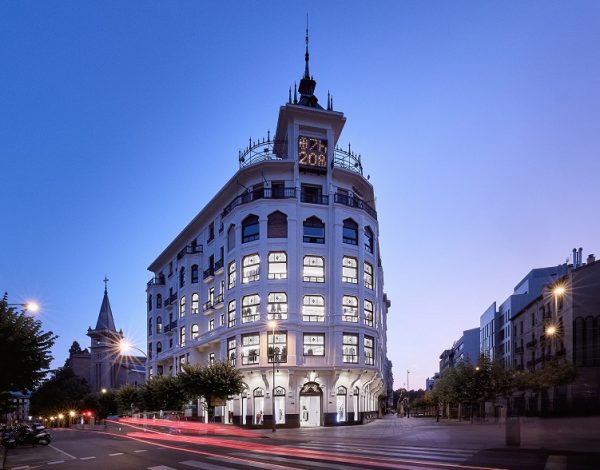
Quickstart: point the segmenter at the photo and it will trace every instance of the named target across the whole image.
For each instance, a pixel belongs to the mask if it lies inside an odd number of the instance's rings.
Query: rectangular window
[[[220,315],[220,326],[223,326],[225,323],[225,315],[226,314],[222,313]]]
[[[364,344],[365,364],[368,365],[374,365],[374,337],[364,336]]]
[[[208,331],[214,331],[215,323],[214,319],[211,319],[209,320]]]
[[[287,279],[287,256],[286,252],[282,251],[280,252],[270,252],[268,256],[268,279]]]
[[[324,322],[325,314],[325,309],[324,300],[323,296],[317,295],[305,295],[303,298],[303,304],[302,309],[303,321],[320,322]]]
[[[228,271],[228,289],[233,289],[236,285],[236,265],[235,261],[233,261],[229,264]]]
[[[349,283],[358,284],[358,264],[357,259],[352,257],[344,256],[342,260],[342,282]]]
[[[342,345],[343,353],[343,363],[358,363],[358,334],[343,334],[343,341]]]
[[[303,257],[303,282],[317,282],[321,283],[325,282],[324,259],[323,257],[313,256],[308,255]]]
[[[325,244],[325,227],[323,224],[317,225],[318,224],[312,225],[306,223],[304,224],[303,241],[304,243],[308,243]]]
[[[242,341],[241,354],[242,356],[242,365],[259,364],[260,340],[260,335],[257,333],[255,334],[242,335]]]
[[[181,347],[185,346],[186,340],[186,331],[185,327],[181,327],[180,330],[180,334],[179,343],[180,347]]]
[[[373,303],[370,301],[365,299],[364,302],[364,321],[367,326],[373,326]]]
[[[260,258],[258,254],[253,254],[244,257],[242,261],[242,283],[246,284],[247,283],[260,280],[259,279]]]
[[[306,334],[306,332],[303,336],[303,354],[306,356],[325,356],[325,351],[324,347],[325,343],[325,334]]]
[[[208,233],[208,237],[207,242],[211,242],[214,238],[215,234],[214,229],[214,222],[212,222],[209,224]]]
[[[236,300],[231,300],[228,304],[228,327],[234,327],[236,323]]]
[[[214,306],[215,295],[215,291],[214,287],[210,287],[209,289],[208,296],[208,301],[211,306]]]
[[[199,310],[199,297],[198,293],[193,293],[191,297],[191,313],[194,314],[198,314]]]
[[[227,354],[228,360],[231,366],[235,367],[236,365],[236,339],[237,338],[233,337],[228,339],[228,347]]]
[[[343,296],[342,305],[343,309],[343,313],[342,317],[343,321],[350,322],[358,322],[358,301],[357,297],[351,296]]]
[[[271,363],[275,362],[278,363],[283,363],[287,362],[287,332],[276,332],[274,336],[272,332],[267,334],[268,354],[268,362]]]
[[[214,364],[215,360],[215,354],[216,353],[213,352],[209,353],[209,365],[212,364]]]
[[[269,293],[268,298],[268,307],[267,305],[268,320],[282,319],[284,320],[288,318],[288,311],[287,294],[282,292],[277,292],[273,293]]]
[[[301,187],[301,202],[311,203],[316,204],[324,204],[328,203],[324,201],[327,199],[323,197],[322,192],[322,186],[302,184]]]
[[[179,310],[179,314],[180,318],[185,316],[186,305],[186,301],[185,296],[182,296],[180,299]]]
[[[364,262],[364,286],[369,289],[373,290],[373,268],[371,264],[367,262]]]
[[[242,298],[242,323],[245,323],[257,321],[259,317],[260,298],[258,294],[253,294]]]

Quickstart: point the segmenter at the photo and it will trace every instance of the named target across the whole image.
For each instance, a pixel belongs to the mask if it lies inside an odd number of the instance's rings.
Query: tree
[[[185,401],[185,395],[177,378],[170,376],[156,376],[147,381],[144,385],[140,387],[140,397],[141,407],[147,411],[168,410],[176,411],[181,410]]]
[[[229,395],[241,393],[244,387],[241,372],[233,366],[227,361],[216,361],[206,366],[199,366],[185,365],[177,377],[185,394],[188,399],[193,399],[202,396],[209,402],[215,398],[225,399]]]
[[[116,392],[116,398],[118,413],[122,415],[134,412],[135,409],[139,410],[142,406],[142,398],[140,389],[129,384],[125,384]]]
[[[99,392],[95,392],[89,393],[82,398],[81,403],[82,408],[93,411],[96,417],[101,420],[110,415],[116,415],[118,406],[115,393],[108,389],[105,393]]]
[[[8,307],[8,296],[6,292],[0,302],[0,402],[6,401],[7,393],[11,391],[31,389],[39,383],[47,374],[52,358],[50,351],[57,337],[51,331],[43,332],[41,322],[27,315],[23,312],[17,312],[12,308]],[[1,408],[7,403],[0,403]]]
[[[76,409],[78,408],[81,400],[89,391],[89,386],[85,380],[76,375],[70,367],[63,367],[56,370],[51,378],[42,384],[32,392],[30,405],[32,414],[37,415],[49,415]]]

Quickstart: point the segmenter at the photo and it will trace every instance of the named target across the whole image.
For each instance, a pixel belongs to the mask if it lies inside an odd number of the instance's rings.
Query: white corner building
[[[290,92],[289,102],[280,108],[275,135],[252,143],[239,154],[240,169],[148,267],[154,275],[147,285],[148,309],[148,377],[177,374],[184,363],[204,365],[216,360],[228,360],[243,373],[245,389],[240,395],[230,397],[214,411],[216,421],[251,426],[271,426],[275,408],[275,422],[280,427],[326,426],[363,423],[378,416],[380,395],[386,395],[386,316],[390,304],[383,290],[383,274],[378,242],[379,232],[373,187],[364,176],[360,155],[336,147],[346,120],[342,112],[334,111],[330,96],[325,110],[314,95],[316,82],[310,76],[307,46],[305,72],[296,91]]]

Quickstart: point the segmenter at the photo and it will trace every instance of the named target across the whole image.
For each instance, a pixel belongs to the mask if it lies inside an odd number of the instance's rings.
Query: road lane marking
[[[49,465],[51,465],[63,463],[66,461],[64,460],[60,460],[56,461],[52,461],[46,463]]]
[[[78,458],[58,448],[51,444],[50,444],[47,446],[67,456],[71,459],[76,459]]]
[[[123,455],[125,454],[118,452],[120,453],[114,453],[108,455],[110,456],[118,456]]]
[[[545,465],[544,470],[563,470],[567,469],[567,456],[563,455],[549,455]]]
[[[93,456],[88,456],[90,457],[83,457],[79,459],[81,460],[87,460],[94,459],[97,457]]]
[[[148,452],[147,451],[146,449],[145,449],[143,450],[135,450],[134,453]]]
[[[158,466],[148,467],[148,470],[177,470],[177,469],[170,467],[162,465]]]
[[[214,465],[207,462],[203,462],[194,460],[190,460],[188,461],[184,461],[178,462],[179,464],[196,468],[199,468],[205,470],[238,470],[239,467],[225,467],[221,465]]]
[[[25,466],[12,467],[12,470],[24,470],[30,468],[28,465],[23,465]]]
[[[254,459],[271,461],[287,463],[291,463],[299,465],[307,465],[334,470],[348,470],[348,465],[335,464],[331,462],[320,462],[308,459],[299,459],[282,457],[270,456],[259,456],[253,454],[252,457]],[[236,453],[231,455],[243,456],[248,454]]]

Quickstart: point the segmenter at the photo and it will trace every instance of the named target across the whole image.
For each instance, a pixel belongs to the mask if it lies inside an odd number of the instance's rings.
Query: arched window
[[[374,251],[374,238],[373,233],[370,227],[366,227],[364,232],[365,234],[365,250],[373,255]]]
[[[198,283],[198,265],[194,264],[196,265],[192,265],[191,270],[191,283]]]
[[[358,301],[357,297],[353,296],[348,296],[344,295],[342,301],[343,313],[342,317],[343,321],[358,323]]]
[[[233,224],[229,226],[227,233],[227,247],[228,251],[231,251],[235,246],[235,224],[234,226]]]
[[[228,303],[228,327],[234,327],[236,322],[236,299],[232,300]]]
[[[162,352],[162,341],[161,343],[160,341],[156,343],[156,353],[158,354]]]
[[[255,281],[259,281],[260,265],[260,256],[256,253],[244,257],[242,260],[242,283],[244,284]]]
[[[183,296],[180,298],[179,309],[179,316],[181,317],[185,316],[186,301],[185,296]]]
[[[242,221],[242,243],[250,242],[259,239],[259,220],[258,216],[254,215],[250,215]]]
[[[181,326],[180,331],[179,343],[180,347],[181,347],[185,346],[186,340],[186,328]]]
[[[198,338],[199,334],[199,329],[198,324],[193,324],[191,328],[191,334],[192,340],[194,340]]]
[[[302,313],[303,317],[303,321],[316,322],[324,322],[325,316],[325,308],[324,297],[319,295],[305,295],[303,298]]]
[[[288,238],[287,219],[287,215],[280,211],[276,211],[268,216],[267,229],[267,238]]]
[[[158,308],[162,308],[162,296],[161,294],[157,294],[156,299],[156,307]]]
[[[147,307],[148,311],[151,311],[152,309],[152,295],[149,295],[148,298],[147,303]]]
[[[191,313],[196,315],[199,311],[199,294],[197,293],[193,293],[191,297]]]
[[[184,286],[185,282],[185,267],[182,266],[180,269],[179,274],[179,286],[180,288]]]
[[[364,302],[364,323],[368,326],[373,326],[373,316],[374,318],[373,309],[373,303],[369,300],[365,299]]]
[[[288,315],[288,311],[287,294],[283,292],[273,292],[268,294],[267,317],[268,320],[281,319],[287,319]]]
[[[258,320],[259,318],[260,298],[258,294],[251,294],[253,295],[244,296],[242,299],[242,323],[253,322]]]
[[[162,316],[158,316],[156,322],[157,320],[156,328],[156,332],[160,334],[161,333],[163,332]]]
[[[358,224],[352,219],[348,218],[343,221],[343,243],[354,245],[358,245]]]
[[[308,243],[312,243],[325,244],[325,225],[318,217],[312,216],[304,221],[303,226],[303,242]]]

